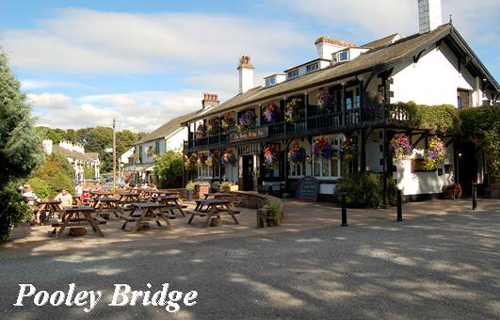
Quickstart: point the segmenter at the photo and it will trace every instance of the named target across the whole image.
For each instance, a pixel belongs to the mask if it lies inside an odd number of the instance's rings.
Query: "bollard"
[[[347,226],[347,216],[346,201],[346,197],[347,193],[343,192],[342,194],[341,192],[341,199],[342,217],[342,222],[341,226]]]
[[[477,208],[477,185],[478,184],[474,183],[472,185],[472,210],[476,210]]]
[[[397,192],[397,221],[403,221],[402,214],[402,191],[398,189]]]

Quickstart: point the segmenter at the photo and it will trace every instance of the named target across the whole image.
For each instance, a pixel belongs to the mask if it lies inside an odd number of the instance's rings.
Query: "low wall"
[[[276,197],[265,194],[259,194],[258,192],[246,191],[233,191],[229,193],[236,194],[239,201],[241,207],[249,208],[258,210],[263,208],[267,200],[268,201],[279,203],[279,213],[281,214],[281,218],[284,219],[283,204],[282,200]],[[259,214],[259,212],[256,213]]]

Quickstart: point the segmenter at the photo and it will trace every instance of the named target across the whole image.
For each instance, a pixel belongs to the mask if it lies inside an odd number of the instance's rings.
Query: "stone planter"
[[[193,199],[194,190],[186,190],[185,195],[185,199],[188,201],[192,201]]]

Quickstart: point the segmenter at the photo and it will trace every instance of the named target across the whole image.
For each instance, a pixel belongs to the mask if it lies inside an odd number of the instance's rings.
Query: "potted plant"
[[[189,181],[186,185],[185,190],[186,188],[186,200],[191,201],[193,198],[193,196],[195,188],[195,183],[193,181]]]

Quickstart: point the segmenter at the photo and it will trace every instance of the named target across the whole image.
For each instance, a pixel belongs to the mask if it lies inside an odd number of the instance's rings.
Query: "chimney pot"
[[[429,32],[433,30],[442,25],[441,0],[418,0],[419,25],[419,33],[424,33]]]

